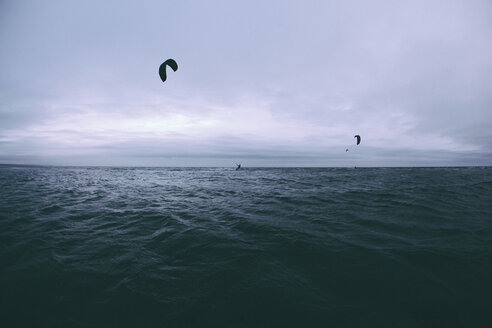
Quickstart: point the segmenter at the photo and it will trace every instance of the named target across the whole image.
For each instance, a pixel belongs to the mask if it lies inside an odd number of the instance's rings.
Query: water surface
[[[67,327],[310,327],[492,327],[492,168],[291,168],[245,169],[238,171],[226,168],[128,168],[0,166],[0,317],[7,327],[26,326]]]

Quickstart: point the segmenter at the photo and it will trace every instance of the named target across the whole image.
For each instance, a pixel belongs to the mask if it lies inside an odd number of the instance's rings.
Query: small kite
[[[359,144],[361,140],[361,139],[360,135],[355,135],[354,138],[357,138],[357,143],[355,144],[359,145]]]
[[[168,59],[162,63],[159,68],[159,75],[163,83],[164,82],[165,82],[167,78],[166,70],[166,66],[168,66],[174,71],[178,70],[178,66],[175,60],[173,59]]]

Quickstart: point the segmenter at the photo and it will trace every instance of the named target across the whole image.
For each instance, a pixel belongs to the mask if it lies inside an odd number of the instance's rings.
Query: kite
[[[165,82],[167,78],[166,70],[166,66],[168,66],[174,71],[178,70],[178,66],[175,60],[173,59],[168,59],[160,65],[159,70],[159,75],[163,83],[164,82]]]

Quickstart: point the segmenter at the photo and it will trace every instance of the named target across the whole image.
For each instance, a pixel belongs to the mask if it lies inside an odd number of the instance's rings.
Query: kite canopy
[[[361,140],[361,139],[360,135],[355,135],[354,138],[357,138],[357,145],[359,145],[359,144]]]
[[[159,75],[162,81],[165,82],[167,77],[166,72],[166,66],[172,67],[170,68],[174,71],[178,70],[178,66],[175,60],[171,59],[167,59],[165,62],[160,65],[159,70]]]

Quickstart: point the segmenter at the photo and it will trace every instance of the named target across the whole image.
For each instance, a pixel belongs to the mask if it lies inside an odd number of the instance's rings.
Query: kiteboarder
[[[236,170],[240,170],[241,168],[241,164],[236,164],[237,166]]]

